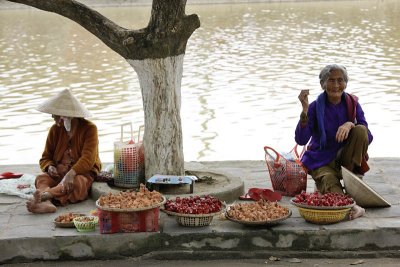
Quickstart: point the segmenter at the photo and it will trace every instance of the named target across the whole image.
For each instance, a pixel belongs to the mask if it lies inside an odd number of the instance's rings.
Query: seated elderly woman
[[[310,105],[308,100],[309,90],[302,90],[298,97],[302,105],[302,112],[295,131],[295,141],[300,145],[306,145],[311,140],[301,160],[304,166],[308,169],[309,173],[315,181],[317,189],[323,194],[328,192],[343,193],[343,189],[340,179],[342,179],[341,170],[341,165],[356,174],[363,175],[365,171],[369,169],[366,163],[368,146],[374,138],[368,128],[368,124],[365,118],[363,110],[358,102],[358,98],[345,92],[348,81],[348,76],[346,68],[339,65],[334,64],[328,65],[321,70],[319,77],[321,87],[323,91]],[[349,218],[353,219],[361,216],[365,213],[364,209],[356,205],[349,214]]]
[[[50,129],[47,138],[44,151],[39,163],[43,173],[37,176],[35,182],[36,191],[33,199],[27,202],[27,210],[33,213],[50,213],[56,211],[56,205],[66,205],[69,203],[75,203],[87,199],[89,191],[94,179],[101,169],[101,163],[99,158],[98,145],[98,138],[97,127],[91,122],[83,118],[90,116],[90,112],[74,97],[68,89],[62,91],[54,97],[48,100],[38,107],[38,110],[42,112],[52,114],[55,123]]]

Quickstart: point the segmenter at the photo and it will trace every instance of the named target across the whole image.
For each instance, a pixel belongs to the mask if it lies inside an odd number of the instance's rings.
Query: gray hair
[[[346,69],[344,66],[336,64],[332,64],[324,67],[321,71],[319,75],[319,78],[321,86],[323,86],[326,82],[332,70],[339,70],[342,72],[344,80],[347,84],[349,77],[348,79],[348,74]]]

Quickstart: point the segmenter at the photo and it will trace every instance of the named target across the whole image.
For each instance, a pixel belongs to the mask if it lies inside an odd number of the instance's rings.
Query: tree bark
[[[179,55],[162,59],[128,60],[128,63],[132,65],[138,75],[142,93],[145,117],[145,133],[144,137],[146,177],[150,177],[156,174],[184,175],[184,161],[182,137],[180,112],[181,106],[181,93],[180,93],[183,64],[183,55]]]
[[[201,25],[197,15],[185,15],[186,0],[153,0],[150,20],[147,28],[132,30],[123,28],[94,10],[81,3],[71,0],[10,0],[8,1],[28,5],[46,11],[52,12],[68,18],[76,22],[96,36],[109,47],[127,60],[138,74],[143,100],[145,123],[144,143],[145,153],[146,179],[158,173],[180,175],[184,174],[184,162],[181,120],[180,116],[181,96],[180,90],[181,86],[183,59],[187,42],[193,32]]]

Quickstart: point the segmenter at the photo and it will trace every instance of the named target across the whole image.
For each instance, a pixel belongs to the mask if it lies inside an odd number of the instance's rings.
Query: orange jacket
[[[75,131],[70,141],[68,134],[63,126],[57,126],[55,123],[50,129],[47,138],[45,148],[39,163],[42,171],[46,172],[48,167],[51,165],[56,166],[61,160],[65,151],[66,151],[69,141],[71,144],[71,155],[75,161],[74,165],[72,167],[75,171],[77,175],[79,174],[83,175],[88,174],[97,175],[101,169],[101,162],[99,157],[98,144],[99,145],[97,128],[95,124],[87,120],[80,118],[74,118],[72,121],[72,127]]]

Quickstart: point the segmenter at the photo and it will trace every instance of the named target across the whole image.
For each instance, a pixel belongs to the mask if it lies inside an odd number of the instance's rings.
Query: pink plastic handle
[[[267,146],[264,146],[264,149],[265,153],[269,154],[267,150],[269,149],[273,151],[276,155],[276,157],[275,162],[279,162],[279,160],[280,154],[275,150],[271,147]]]
[[[296,142],[296,144],[292,150],[291,151],[291,152],[295,152],[294,153],[297,158],[297,159],[301,159],[301,158],[306,150],[306,146],[307,148],[306,144],[304,147],[303,145],[303,148],[300,154],[298,152],[298,146],[299,146]]]

